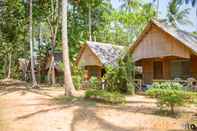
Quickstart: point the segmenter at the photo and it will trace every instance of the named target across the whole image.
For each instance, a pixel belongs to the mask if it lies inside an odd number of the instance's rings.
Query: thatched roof
[[[64,62],[63,61],[63,57],[62,52],[55,52],[54,55],[54,61],[55,69],[61,72],[63,71],[60,66],[60,63]],[[49,54],[48,58],[49,57],[46,65],[45,68],[46,69],[48,70],[50,66],[51,62],[51,58]]]
[[[59,53],[54,53],[54,58],[55,64],[57,64],[63,62],[63,56],[62,52],[57,52]]]
[[[87,41],[85,45],[82,48],[80,53],[79,54],[77,62],[78,60],[79,62],[80,57],[82,54],[85,48],[88,47],[90,49],[103,65],[103,66],[110,65],[115,65],[117,61],[118,57],[119,59],[120,57],[123,53],[124,47],[122,46],[113,45],[108,43],[95,42],[91,41]]]
[[[144,30],[134,43],[134,44],[131,45],[130,48],[131,51],[135,49],[140,42],[141,40],[144,36],[150,29],[152,26],[153,25],[157,26],[159,28],[163,31],[167,33],[176,39],[181,43],[185,45],[188,48],[195,54],[197,54],[197,37],[190,33],[179,29],[174,27],[175,26],[169,26],[171,25],[164,23],[166,22],[155,21],[157,20],[152,20],[145,28]]]

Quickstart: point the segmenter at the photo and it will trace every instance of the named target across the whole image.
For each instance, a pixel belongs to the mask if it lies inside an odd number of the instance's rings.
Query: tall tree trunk
[[[54,54],[52,57],[53,61],[52,65],[52,69],[51,72],[52,70],[51,76],[52,74],[52,85],[56,84],[56,80],[55,71],[55,67]]]
[[[74,96],[75,92],[75,90],[72,79],[71,74],[70,68],[69,55],[68,39],[67,28],[67,2],[69,1],[65,0],[62,0],[62,40],[63,54],[64,70],[64,81],[65,95],[70,96]]]
[[[92,27],[91,14],[91,1],[89,4],[89,41],[92,41]]]
[[[31,62],[31,68],[32,82],[33,85],[32,86],[33,88],[37,88],[38,87],[35,75],[34,67],[34,63],[33,48],[32,33],[32,0],[29,0],[29,38],[30,48]]]
[[[42,24],[40,21],[39,28],[39,34],[38,39],[39,37],[38,46],[39,56],[38,54],[39,58],[38,61],[39,59],[38,64],[39,62],[38,67],[38,71],[39,79],[39,83],[41,83],[41,47],[42,39],[42,35],[41,28]]]
[[[8,73],[7,69],[8,63],[7,59],[4,59],[4,64],[3,68],[4,72],[4,76],[6,79],[7,75],[7,71]]]
[[[55,65],[54,58],[54,54],[53,53],[49,54],[51,55],[50,58],[51,56],[51,60],[48,72],[48,82],[52,84],[52,85],[56,84],[55,70]]]
[[[54,52],[55,47],[56,43],[56,33],[53,32],[51,35],[52,37],[52,41],[51,39],[52,45],[51,59],[51,63],[50,70],[48,70],[52,72],[50,73],[51,75],[51,79],[52,85],[56,84],[55,70],[55,65]]]
[[[11,77],[11,70],[12,58],[12,54],[10,52],[8,60],[9,62],[8,68],[8,72],[7,79],[10,79]]]

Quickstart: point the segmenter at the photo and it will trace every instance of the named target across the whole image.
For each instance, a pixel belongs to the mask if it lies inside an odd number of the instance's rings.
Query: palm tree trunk
[[[51,57],[52,55],[51,66],[51,75],[52,85],[56,84],[55,70],[55,66],[54,68],[55,64],[54,54],[54,50],[56,43],[56,33],[52,33],[52,50]]]
[[[30,48],[31,62],[31,68],[32,82],[33,85],[32,86],[33,88],[37,88],[38,87],[35,75],[34,66],[34,62],[33,49],[32,34],[32,0],[29,0],[29,38]]]
[[[8,72],[7,79],[10,79],[11,77],[11,70],[12,58],[12,54],[10,52],[9,56],[8,60],[9,59]]]
[[[39,78],[38,76],[39,80],[39,83],[41,83],[41,58],[40,60],[41,56],[41,49],[42,37],[42,33],[41,28],[42,24],[40,21],[39,28],[39,37],[38,35],[39,39],[38,44],[38,48],[39,56],[38,54],[39,58],[38,61],[39,59],[38,64],[39,62],[38,67],[38,74]]]
[[[64,70],[64,81],[65,95],[70,96],[74,96],[75,92],[75,90],[72,79],[71,74],[70,68],[69,55],[68,39],[67,28],[67,2],[69,1],[65,0],[62,0],[62,40],[63,54]]]
[[[91,29],[92,25],[91,21],[92,23],[91,18],[91,1],[89,4],[89,26],[88,24],[89,28],[89,41],[92,41],[92,27]]]
[[[56,80],[55,71],[55,67],[54,54],[52,53],[51,67],[51,75],[52,85],[56,84]]]

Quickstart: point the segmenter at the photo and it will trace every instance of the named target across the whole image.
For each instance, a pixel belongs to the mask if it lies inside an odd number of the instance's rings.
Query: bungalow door
[[[155,61],[153,65],[154,67],[153,66],[154,72],[154,79],[163,79],[163,63],[159,61]]]

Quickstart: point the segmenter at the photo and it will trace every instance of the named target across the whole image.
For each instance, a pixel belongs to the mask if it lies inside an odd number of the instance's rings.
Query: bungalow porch
[[[137,66],[142,66],[142,82],[145,84],[150,84],[155,81],[162,80],[173,80],[178,78],[183,79],[193,78],[197,79],[197,37],[187,32],[180,30],[165,23],[158,21],[153,20],[146,26],[144,30],[139,36],[135,42],[130,46],[130,51]]]
[[[136,64],[137,66],[141,66],[142,67],[143,75],[142,74],[143,79],[143,83],[150,84],[155,81],[169,80],[173,80],[180,79],[185,80],[189,78],[193,78],[197,79],[197,56],[192,56],[192,57],[187,59],[185,58],[176,57],[172,56],[165,56],[167,57],[157,58],[148,58],[137,61]]]

